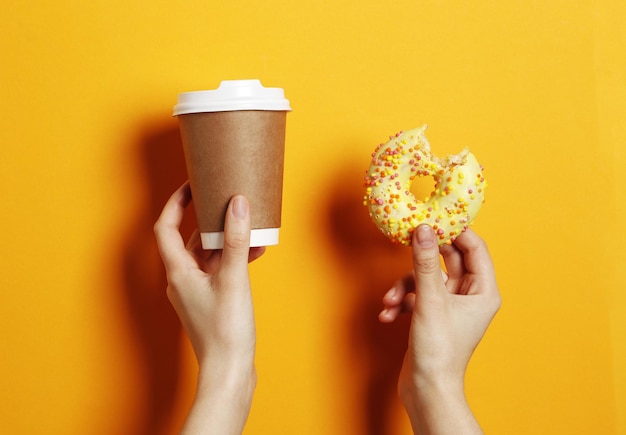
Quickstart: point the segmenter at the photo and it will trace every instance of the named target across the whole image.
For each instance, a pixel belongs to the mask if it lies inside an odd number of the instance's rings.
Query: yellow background
[[[392,133],[429,123],[427,134],[436,154],[453,153],[468,145],[484,166],[490,187],[475,228],[489,243],[497,268],[504,305],[474,357],[467,376],[467,394],[484,429],[491,434],[626,434],[626,382],[625,195],[626,7],[623,1],[338,1],[234,0],[226,1],[8,0],[0,8],[0,146],[0,235],[1,339],[0,432],[15,434],[171,434],[181,425],[194,390],[194,358],[164,294],[164,278],[151,227],[168,195],[186,178],[176,120],[170,116],[178,92],[216,87],[222,79],[260,78],[264,85],[283,87],[294,109],[288,116],[282,242],[251,267],[258,329],[258,386],[246,434],[408,434],[409,426],[395,395],[395,381],[406,338],[406,324],[380,325],[376,318],[383,293],[411,266],[408,250],[390,245],[372,226],[361,203],[362,179],[374,147]],[[194,227],[190,216],[185,231]]]

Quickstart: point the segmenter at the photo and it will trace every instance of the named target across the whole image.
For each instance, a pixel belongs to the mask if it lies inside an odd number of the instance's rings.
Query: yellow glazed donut
[[[430,152],[430,146],[424,134],[427,125],[420,128],[398,133],[387,142],[378,146],[372,155],[370,168],[366,171],[364,205],[368,206],[370,216],[379,229],[394,243],[410,246],[413,229],[423,223],[429,224],[435,231],[441,244],[452,241],[471,225],[484,201],[484,191],[487,185],[482,173],[482,167],[471,152],[466,149],[459,154],[442,159],[435,156]],[[422,201],[417,199],[410,189],[412,181],[417,177],[432,176],[435,182],[434,189],[430,195]]]

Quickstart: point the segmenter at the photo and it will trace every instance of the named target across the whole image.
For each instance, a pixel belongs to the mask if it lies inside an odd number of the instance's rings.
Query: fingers
[[[491,257],[486,244],[474,231],[468,229],[457,238],[453,244],[458,251],[463,260],[463,264],[468,273],[494,275],[494,269]]]
[[[415,285],[414,274],[410,273],[401,280],[394,284],[392,288],[387,291],[383,297],[383,309],[379,314],[379,320],[383,323],[390,323],[396,320],[399,315],[412,312],[415,304]],[[447,274],[441,269],[441,276],[444,283],[448,280]]]
[[[408,293],[404,298],[399,305],[391,306],[385,306],[383,310],[379,314],[379,321],[382,323],[392,323],[402,314],[410,312],[413,310],[415,303],[415,293]]]
[[[379,320],[384,323],[390,323],[396,320],[400,314],[412,311],[425,306],[427,301],[442,300],[437,298],[429,298],[429,296],[448,293],[467,295],[484,294],[491,303],[485,303],[496,311],[501,304],[492,261],[485,242],[473,231],[468,230],[456,239],[453,244],[438,247],[433,230],[427,225],[420,225],[415,231],[412,247],[414,272],[397,283],[383,297],[384,308],[379,314]],[[440,267],[439,253],[443,258],[446,266],[447,274]]]
[[[402,279],[395,283],[395,284],[383,297],[383,302],[384,308],[379,314],[379,320],[383,323],[390,323],[396,320],[399,315],[410,312],[412,311],[415,303],[415,283],[413,273],[410,273]]]
[[[185,208],[191,200],[191,194],[189,184],[185,183],[176,191],[172,195],[167,202],[160,216],[154,226],[154,230],[158,246],[166,269],[171,270],[177,267],[183,260],[189,257],[185,255],[181,255],[181,253],[186,254],[185,244],[180,233],[180,227],[183,217]]]
[[[236,195],[231,200],[228,207],[225,220],[224,235],[224,248],[222,254],[222,260],[221,268],[236,275],[243,273],[247,274],[247,267],[250,251],[250,225],[249,204],[246,198],[241,195]]]
[[[455,240],[454,245],[463,255],[465,267],[468,273],[476,278],[473,282],[481,284],[475,285],[466,292],[469,294],[481,294],[485,296],[489,302],[485,304],[485,308],[490,309],[493,315],[500,308],[501,302],[501,298],[496,280],[494,267],[490,253],[486,244],[476,233],[469,229]]]
[[[406,295],[411,292],[414,292],[415,284],[413,273],[411,273],[406,276],[394,284],[394,285],[391,289],[387,291],[383,298],[383,304],[386,306],[395,306],[401,304]]]
[[[426,294],[439,291],[444,288],[440,264],[439,248],[435,234],[432,228],[429,225],[423,224],[417,227],[413,234],[412,249],[416,291],[420,294]]]
[[[463,254],[454,244],[445,244],[440,247],[440,252],[443,257],[448,276],[448,278],[455,282],[455,280],[461,279],[467,271],[466,270]]]
[[[396,320],[403,313],[411,312],[415,304],[414,282],[412,274],[399,281],[384,295],[383,300],[384,309],[379,314],[379,321],[383,323],[390,323]]]

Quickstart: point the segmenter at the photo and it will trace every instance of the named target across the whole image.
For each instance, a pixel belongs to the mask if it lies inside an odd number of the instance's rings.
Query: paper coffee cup
[[[224,220],[229,201],[235,194],[244,194],[250,202],[251,226],[251,246],[277,245],[281,220],[286,113],[292,109],[281,88],[264,88],[259,80],[223,81],[217,89],[183,93],[179,95],[173,114],[178,117],[186,163],[203,249],[222,249],[224,241]]]

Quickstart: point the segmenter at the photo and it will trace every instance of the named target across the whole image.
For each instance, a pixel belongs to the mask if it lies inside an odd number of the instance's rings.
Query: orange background
[[[0,100],[3,106],[0,121],[0,228],[1,344],[0,433],[19,434],[171,434],[181,425],[194,390],[195,362],[166,296],[164,278],[151,227],[167,197],[186,178],[176,120],[170,116],[178,92],[216,87],[222,79],[258,78],[267,86],[283,86],[294,110],[288,117],[282,241],[251,267],[258,328],[258,386],[246,434],[407,434],[411,431],[395,395],[395,382],[406,339],[406,323],[382,326],[376,321],[382,295],[411,265],[408,250],[390,245],[372,226],[361,203],[362,179],[374,147],[392,133],[429,123],[428,137],[436,154],[445,155],[469,146],[485,167],[490,189],[475,228],[489,243],[497,269],[504,305],[473,359],[467,378],[468,399],[486,432],[496,434],[626,434],[626,356],[625,221],[626,68],[625,3],[618,0],[571,1],[326,1],[242,0],[203,2],[64,0],[57,2],[8,0],[0,6]],[[191,214],[184,231],[194,227]]]

